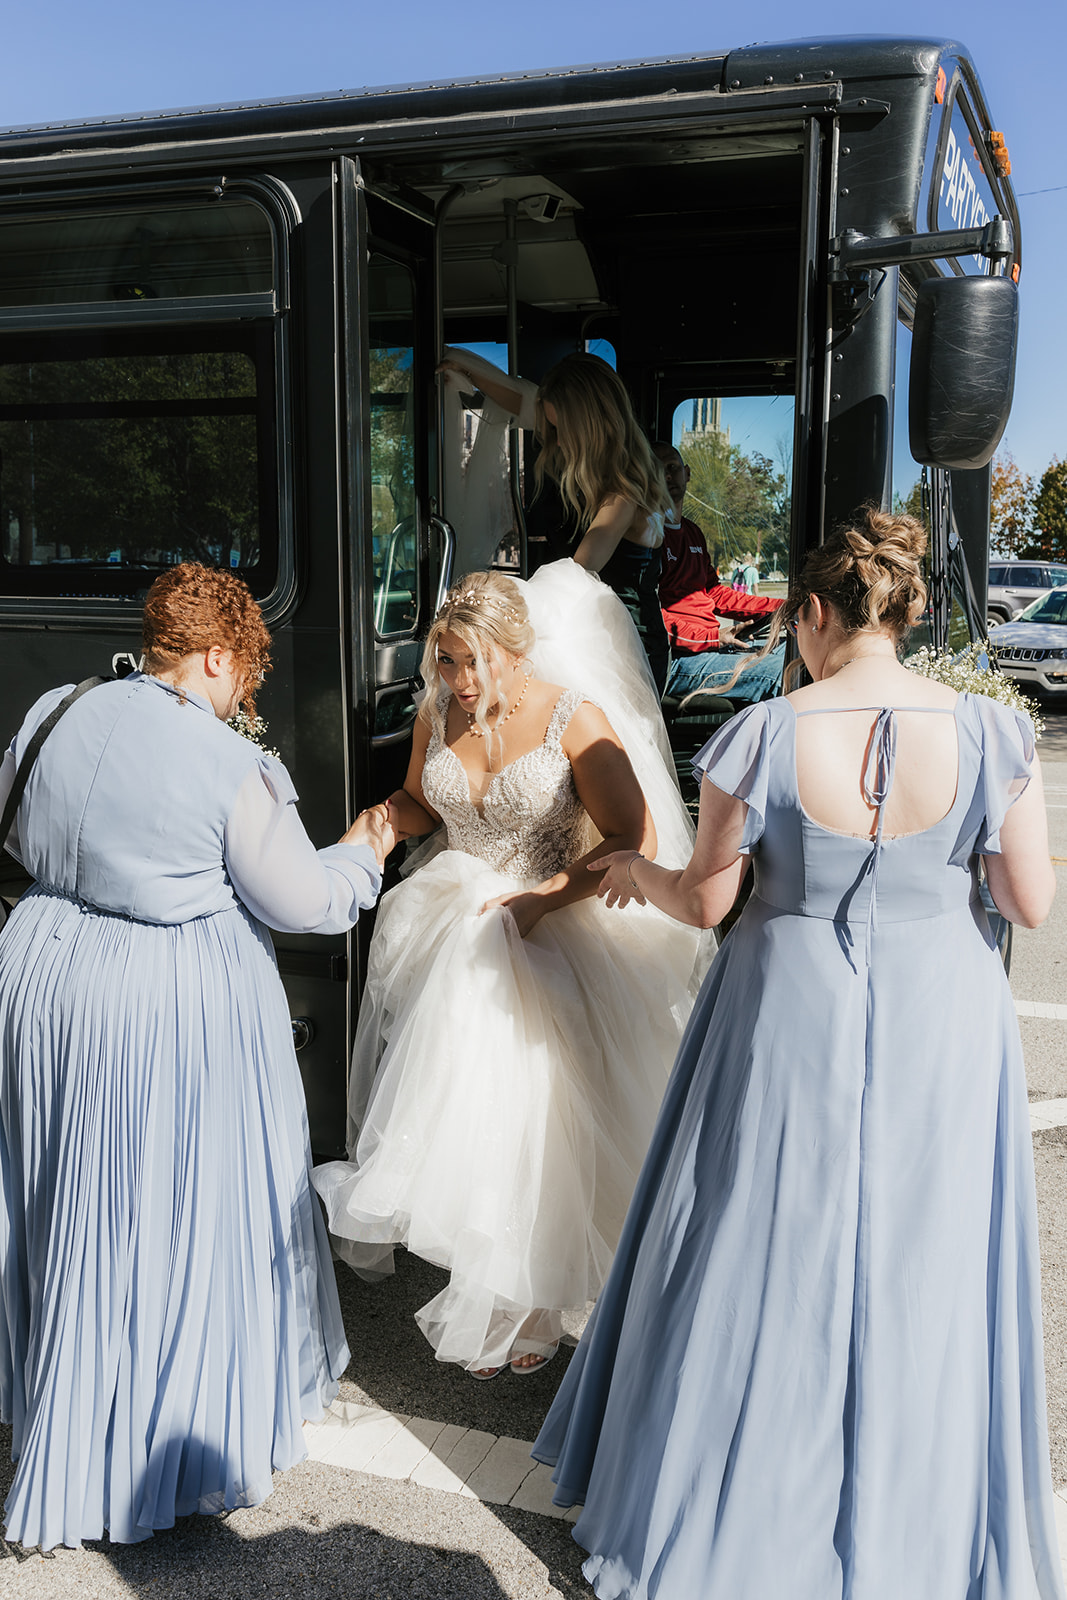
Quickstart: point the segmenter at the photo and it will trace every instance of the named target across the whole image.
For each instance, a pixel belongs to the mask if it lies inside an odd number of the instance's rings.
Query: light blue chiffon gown
[[[755,706],[732,721],[697,757],[697,771],[748,804],[743,848],[754,856],[755,890],[717,957],[690,1021],[610,1277],[534,1449],[555,1467],[559,1504],[585,1503],[573,1535],[590,1554],[584,1572],[604,1600],[1062,1600],[1047,1448],[1035,1197],[1027,1096],[1012,997],[977,894],[977,854],[998,852],[1002,818],[1027,781],[1034,752],[1030,722],[983,698],[962,695],[954,714],[959,744],[959,790],[945,819],[918,835],[864,841],[825,830],[803,813],[795,775],[795,710],[786,698]],[[890,792],[896,718],[880,712],[866,782],[873,804]]]
[[[42,746],[8,844],[36,878],[0,935],[0,1415],[11,1424],[17,1469],[4,1513],[8,1538],[44,1548],[102,1536],[133,1542],[189,1513],[254,1504],[271,1492],[271,1473],[305,1457],[301,1420],[320,1416],[348,1359],[326,1234],[310,1185],[306,1114],[286,1002],[266,927],[339,932],[374,898],[381,879],[369,849],[342,845],[315,853],[297,817],[286,769],[216,719],[207,701],[138,675],[91,690],[67,712]],[[29,736],[66,691],[59,688],[34,706],[0,771],[0,805]]]

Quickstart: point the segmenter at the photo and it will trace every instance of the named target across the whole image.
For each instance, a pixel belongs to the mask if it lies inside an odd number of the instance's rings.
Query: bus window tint
[[[252,201],[229,197],[196,203],[38,216],[0,222],[0,307],[144,301],[190,297],[267,293],[274,288],[273,235],[267,214]]]
[[[273,409],[271,338],[250,327],[179,333],[162,329],[10,338],[0,345],[0,586],[9,594],[94,592],[133,593],[146,585],[145,570],[191,559],[241,570],[259,595],[269,591],[277,561],[273,535],[265,548],[260,504],[274,499],[262,482],[264,468],[272,472],[270,437]],[[97,568],[93,579],[74,577],[75,568]]]
[[[691,472],[683,513],[701,527],[722,582],[729,583],[735,568],[751,563],[759,569],[762,593],[777,593],[776,584],[786,585],[789,561],[794,403],[792,394],[700,397],[681,403],[674,411],[673,440]]]
[[[418,617],[418,532],[415,481],[414,342],[415,330],[415,281],[410,268],[381,254],[374,254],[368,265],[370,313],[370,435],[372,555],[375,630],[382,637],[410,631]]]

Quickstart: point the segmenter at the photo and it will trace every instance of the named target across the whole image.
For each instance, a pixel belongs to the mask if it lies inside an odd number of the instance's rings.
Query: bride
[[[422,667],[426,688],[405,785],[388,802],[398,835],[425,835],[443,823],[446,842],[382,900],[371,950],[350,1082],[349,1162],[330,1162],[313,1173],[341,1254],[358,1270],[391,1270],[391,1247],[398,1243],[450,1271],[450,1282],[416,1317],[440,1360],[462,1363],[478,1378],[536,1371],[556,1354],[563,1311],[594,1299],[605,1278],[670,1070],[709,953],[708,938],[636,903],[619,919],[598,902],[590,863],[611,850],[638,850],[671,866],[688,860],[693,832],[678,793],[657,700],[635,628],[611,590],[568,560],[543,568],[526,584],[491,571],[469,575],[450,591],[429,632]]]

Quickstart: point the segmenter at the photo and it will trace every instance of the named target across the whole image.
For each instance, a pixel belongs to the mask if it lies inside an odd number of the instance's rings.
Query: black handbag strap
[[[94,676],[80,682],[74,690],[64,697],[39,726],[30,740],[19,763],[0,823],[0,849],[4,846],[9,836],[29,776],[43,743],[67,710],[83,695],[95,687],[115,680],[104,676]]]

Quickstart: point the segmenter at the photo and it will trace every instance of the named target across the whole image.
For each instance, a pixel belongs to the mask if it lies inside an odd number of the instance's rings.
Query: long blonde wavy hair
[[[428,691],[420,707],[420,715],[434,728],[440,740],[444,740],[444,719],[440,705],[442,683],[437,658],[440,639],[448,632],[460,639],[473,654],[481,693],[473,715],[492,759],[494,737],[485,715],[495,705],[499,705],[498,720],[502,721],[509,711],[509,702],[501,684],[491,676],[487,647],[496,646],[513,659],[523,659],[534,644],[535,636],[522,593],[514,580],[498,572],[485,571],[468,574],[449,590],[429,629],[420,670]]]
[[[563,500],[577,516],[584,531],[609,495],[621,494],[647,515],[671,509],[662,468],[635,418],[627,390],[615,371],[603,359],[589,353],[575,353],[556,363],[539,386],[536,403],[537,431],[542,447],[534,472],[539,490],[547,476],[558,484]],[[557,415],[557,425],[549,424],[543,407],[552,403]]]

